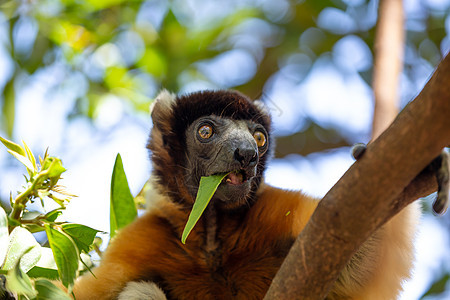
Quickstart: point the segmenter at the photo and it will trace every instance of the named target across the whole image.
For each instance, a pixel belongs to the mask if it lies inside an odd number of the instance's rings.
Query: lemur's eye
[[[256,142],[258,147],[262,147],[265,146],[266,142],[266,136],[260,131],[255,131],[253,135],[254,138]]]
[[[198,130],[198,135],[203,139],[210,139],[213,134],[214,133],[213,128],[211,125],[207,124],[200,126]]]

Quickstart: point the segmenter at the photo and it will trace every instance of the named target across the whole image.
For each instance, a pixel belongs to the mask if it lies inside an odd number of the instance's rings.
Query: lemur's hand
[[[435,214],[440,214],[440,215],[445,213],[449,205],[450,181],[450,164],[449,153],[444,149],[438,157],[433,160],[427,168],[435,172],[436,177],[438,186],[437,196],[434,202],[432,207]]]
[[[358,160],[364,153],[366,149],[366,145],[363,143],[357,143],[353,145],[351,149],[351,153],[354,159]]]
[[[437,180],[438,186],[437,196],[434,202],[432,207],[434,213],[440,215],[445,213],[449,205],[450,183],[450,156],[448,152],[444,149],[439,156],[434,159],[426,168],[430,170],[435,174]],[[361,158],[364,153],[366,149],[366,145],[362,143],[357,143],[352,147],[351,152],[352,156],[357,160]]]

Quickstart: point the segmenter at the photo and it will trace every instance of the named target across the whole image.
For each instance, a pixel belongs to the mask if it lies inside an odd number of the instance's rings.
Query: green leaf
[[[54,258],[52,249],[48,247],[41,247],[41,255],[42,253],[40,260],[37,262],[36,267],[39,267],[44,268],[57,270],[57,266]]]
[[[31,281],[27,274],[22,271],[18,263],[10,270],[6,276],[6,287],[8,291],[11,291],[20,295],[25,295],[29,297],[35,297],[37,293],[34,289]]]
[[[27,275],[31,278],[46,278],[52,280],[58,280],[59,278],[58,270],[56,269],[43,268],[41,267],[36,266],[27,272]]]
[[[15,97],[16,99],[15,93],[15,89],[14,85],[16,77],[14,75],[6,84],[3,90],[3,99],[2,114],[3,124],[6,132],[9,137],[11,137],[13,132],[14,125],[15,119]]]
[[[85,1],[89,4],[96,10],[104,9],[109,7],[118,5],[125,1],[126,0],[104,0],[100,1],[96,0],[87,0]]]
[[[203,213],[210,201],[215,192],[222,181],[228,174],[227,172],[226,174],[222,174],[214,175],[206,177],[201,177],[198,191],[197,196],[182,235],[182,242],[184,245],[188,236]]]
[[[68,223],[70,224],[62,224],[62,228],[64,232],[71,236],[71,237],[77,246],[80,252],[88,253],[96,235],[99,231],[84,225],[78,224]]]
[[[66,171],[66,169],[62,166],[62,162],[60,159],[53,157],[46,157],[42,166],[42,170],[48,170],[48,175],[50,178],[54,177],[59,178],[59,177],[62,173]]]
[[[52,210],[45,214],[45,219],[50,222],[55,222],[55,221],[62,213],[61,208],[59,208]]]
[[[446,290],[447,283],[450,281],[450,274],[446,274],[443,276],[432,284],[432,285],[429,289],[420,299],[424,298],[423,297],[435,295],[439,295],[445,292]]]
[[[137,65],[147,72],[153,75],[157,78],[161,78],[167,74],[168,65],[167,60],[164,53],[155,48],[147,47],[144,54],[140,60]]]
[[[10,1],[1,2],[0,7],[0,11],[1,9],[2,13],[6,19],[7,20],[8,20],[17,14],[18,8],[20,4],[20,3],[14,0],[10,0]]]
[[[36,161],[35,157],[30,149],[24,141],[22,140],[23,145],[26,152],[27,157],[31,163],[33,167],[33,171],[36,172],[38,171],[36,163]]]
[[[46,279],[37,279],[35,282],[35,287],[38,293],[36,300],[71,300],[72,298],[65,292],[59,288],[50,281]]]
[[[42,255],[40,259],[37,263],[36,266],[27,272],[28,276],[34,278],[43,277],[54,280],[59,279],[58,269],[51,249],[47,247],[42,247],[41,250]]]
[[[7,247],[9,239],[8,228],[8,219],[5,211],[0,206],[0,267],[2,266],[7,252]]]
[[[65,233],[57,230],[53,228],[46,224],[45,227],[50,247],[52,250],[55,261],[58,268],[58,272],[61,279],[63,285],[67,287],[70,292],[72,288],[77,274],[79,257],[79,253],[76,245],[72,239]]]
[[[137,216],[137,211],[134,200],[129,188],[127,179],[124,170],[120,154],[118,154],[116,158],[112,176],[111,187],[110,210],[110,233],[112,238],[115,235],[116,231],[131,223]]]
[[[11,150],[6,150],[12,155],[24,165],[30,173],[31,172],[33,171],[33,166],[30,160],[25,156],[23,156],[19,154],[18,153]]]
[[[6,258],[2,267],[2,269],[7,270],[14,268],[18,263],[20,259],[20,268],[25,272],[31,269],[39,260],[41,256],[41,246],[37,242],[34,237],[30,232],[25,229],[20,227],[16,227],[11,233],[7,249]]]
[[[1,137],[0,136],[0,141],[10,150],[17,153],[22,156],[26,156],[26,151],[19,145],[13,142],[8,140]]]

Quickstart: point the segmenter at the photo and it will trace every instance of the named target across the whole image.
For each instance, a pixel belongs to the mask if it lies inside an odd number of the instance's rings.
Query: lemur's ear
[[[152,104],[150,108],[151,118],[152,116],[153,125],[157,127],[160,131],[166,132],[170,131],[170,119],[172,114],[173,106],[176,100],[176,94],[171,93],[164,89],[158,95],[155,100]]]
[[[263,101],[259,100],[254,100],[253,103],[259,110],[262,113],[266,115],[270,115],[269,109],[265,103]]]

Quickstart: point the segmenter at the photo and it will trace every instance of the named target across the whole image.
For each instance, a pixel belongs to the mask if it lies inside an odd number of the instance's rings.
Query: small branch
[[[21,217],[22,213],[25,208],[26,204],[30,199],[31,197],[35,196],[35,190],[37,189],[37,185],[41,183],[48,175],[48,170],[44,171],[41,171],[36,177],[26,190],[19,194],[15,199],[12,206],[12,210],[10,214],[11,219],[19,221]],[[11,230],[15,227],[13,227],[9,229]]]
[[[308,154],[335,149],[341,147],[347,147],[352,146],[350,142],[346,140],[343,136],[334,130],[324,128],[312,122],[308,129],[288,136],[277,136],[275,144],[277,145],[274,154],[275,158],[282,158],[290,154],[299,154],[306,157]]]
[[[450,142],[450,58],[448,54],[438,67],[435,73],[415,100],[405,107],[388,129],[381,134],[379,138],[369,144],[362,158],[355,162],[339,181],[325,196],[294,244],[267,292],[265,299],[324,299],[342,269],[362,243],[378,228],[409,203],[435,189],[436,185],[433,178],[425,171],[421,172]]]
[[[404,22],[403,5],[402,0],[380,0],[378,18],[377,30],[375,39],[373,85],[375,107],[374,112],[372,128],[372,136],[374,141],[391,123],[398,113],[399,105],[399,93],[398,91],[400,75],[402,71],[404,46]]]
[[[19,220],[21,216],[22,212],[25,207],[25,205],[28,201],[31,194],[33,193],[34,189],[34,185],[35,184],[31,185],[24,191],[17,196],[14,201],[12,211],[10,215],[11,218],[15,220]]]

